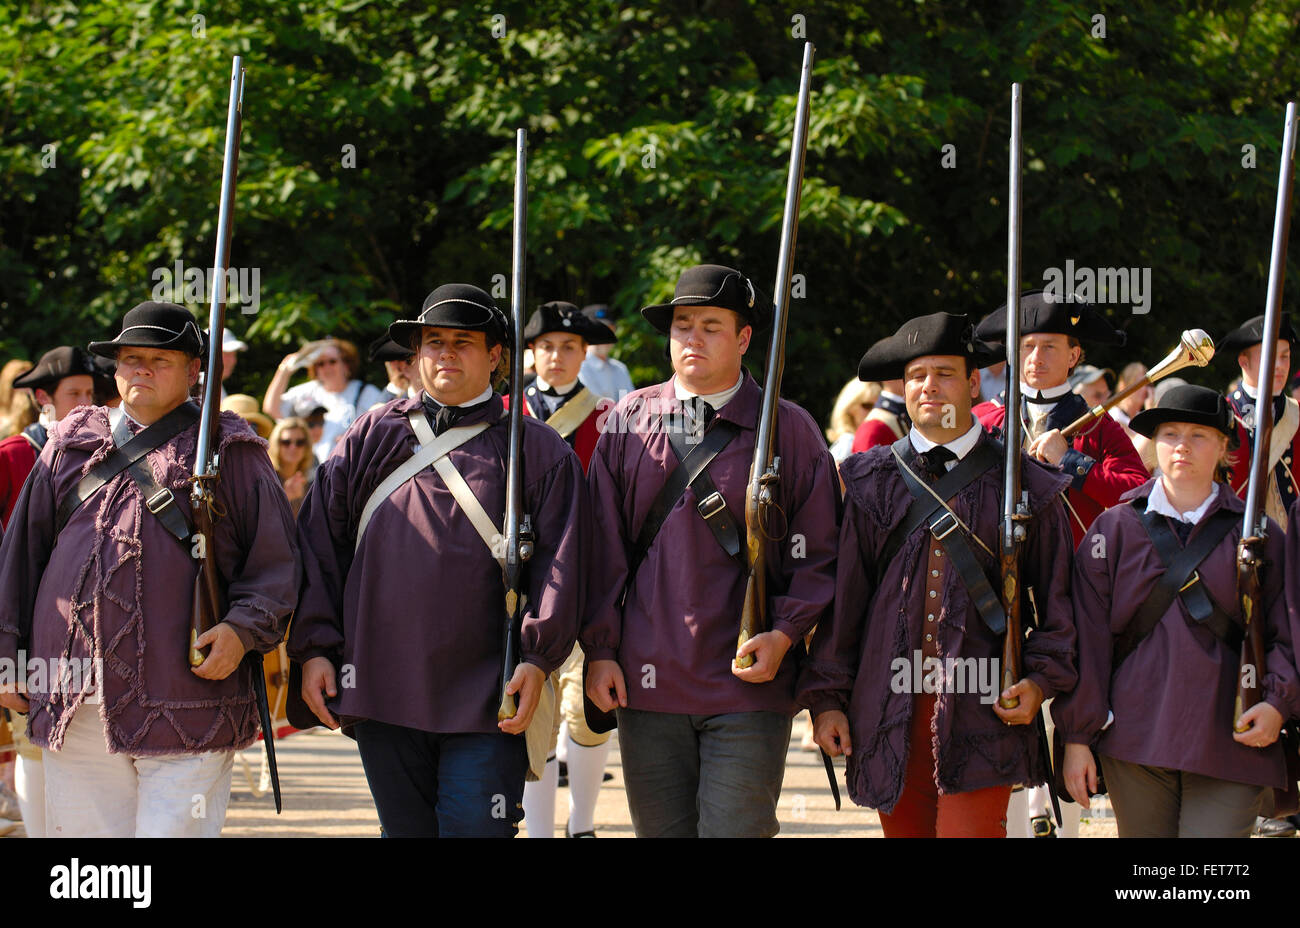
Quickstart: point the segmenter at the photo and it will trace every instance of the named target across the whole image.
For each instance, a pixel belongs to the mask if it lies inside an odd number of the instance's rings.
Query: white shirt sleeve
[[[395,397],[374,385],[366,384],[363,389],[356,410],[358,415],[370,409],[388,402]]]
[[[311,380],[287,389],[282,393],[280,403],[279,418],[284,418],[294,415],[294,410],[298,400],[303,397],[311,395],[316,382]]]

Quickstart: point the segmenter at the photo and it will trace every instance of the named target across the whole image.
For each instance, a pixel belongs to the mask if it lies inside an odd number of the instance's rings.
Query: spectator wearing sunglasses
[[[313,444],[317,460],[324,461],[341,435],[359,414],[388,400],[383,391],[356,378],[361,361],[355,345],[344,339],[328,338],[320,341],[308,343],[280,363],[263,400],[263,411],[274,418],[300,416],[320,405],[326,410],[324,431],[321,438]],[[290,380],[299,369],[306,369],[311,379],[293,387],[287,387]]]
[[[272,431],[269,441],[269,452],[271,461],[284,489],[293,513],[296,518],[311,481],[313,458],[309,444],[310,440],[307,422],[297,416],[279,420]]]

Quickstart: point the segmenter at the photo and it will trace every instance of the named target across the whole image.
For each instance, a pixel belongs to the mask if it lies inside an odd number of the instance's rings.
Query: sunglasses
[[[306,439],[298,438],[292,438],[280,437],[277,442],[282,446],[305,447],[307,443]]]

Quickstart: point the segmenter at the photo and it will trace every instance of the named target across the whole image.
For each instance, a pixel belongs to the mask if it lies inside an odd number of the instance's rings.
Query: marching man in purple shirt
[[[998,527],[1001,519],[1003,452],[971,414],[971,397],[981,369],[1001,359],[1001,350],[977,340],[966,316],[938,313],[907,321],[896,334],[873,345],[859,364],[859,378],[866,381],[903,378],[911,432],[895,443],[850,456],[839,471],[846,485],[833,616],[818,628],[799,685],[800,702],[813,712],[817,742],[830,755],[847,754],[847,785],[854,802],[878,809],[886,837],[1004,837],[1011,787],[1045,782],[1046,760],[1033,724],[1041,702],[1074,686],[1074,630],[1069,598],[1070,534],[1060,496],[1069,479],[1023,456],[1021,467],[1032,515],[1022,555],[1022,581],[1032,589],[1038,624],[1024,641],[1020,680],[1005,695],[1019,697],[1017,709],[998,706],[1005,618],[996,594]]]
[[[814,420],[797,405],[781,400],[776,436],[782,471],[777,498],[788,525],[769,549],[769,630],[736,647],[745,584],[744,503],[762,390],[741,366],[754,331],[765,323],[770,303],[748,278],[733,269],[703,264],[681,274],[672,303],[643,308],[644,317],[668,338],[675,376],[667,382],[631,393],[608,415],[589,468],[596,538],[591,600],[580,641],[589,661],[587,695],[600,711],[616,710],[629,806],[637,836],[772,836],[779,830],[776,813],[795,705],[796,650],[827,608],[833,593],[838,490],[835,467]],[[671,490],[673,478],[696,451],[717,454],[691,485]],[[754,665],[737,670],[732,659],[753,653]]]
[[[290,656],[303,665],[302,698],[321,722],[355,737],[385,835],[395,837],[514,836],[522,816],[521,799],[531,757],[522,735],[534,721],[548,742],[552,720],[537,713],[548,675],[565,662],[575,643],[582,603],[588,511],[581,463],[563,438],[541,420],[523,419],[524,511],[530,515],[537,542],[527,566],[518,666],[508,687],[519,703],[516,717],[498,722],[505,594],[502,571],[508,420],[491,382],[510,337],[510,324],[487,293],[469,284],[446,284],[429,294],[418,319],[392,323],[392,340],[413,346],[424,391],[420,398],[399,398],[359,416],[321,466],[299,516],[306,579],[289,641]],[[435,459],[409,475],[397,472],[423,448]]]
[[[235,751],[253,743],[259,725],[247,650],[273,651],[282,637],[296,598],[300,570],[289,506],[261,439],[235,413],[221,413],[218,446],[221,463],[216,498],[222,507],[209,550],[228,589],[224,620],[196,640],[196,647],[212,646],[205,661],[191,671],[188,658],[190,612],[198,562],[188,535],[188,480],[193,474],[199,414],[188,396],[199,375],[202,338],[190,311],[174,304],[149,302],[128,311],[117,339],[90,344],[91,353],[115,359],[121,410],[81,405],[56,424],[20,497],[0,551],[0,705],[29,714],[29,736],[42,750],[46,780],[46,829],[52,837],[217,836],[225,820]],[[14,694],[4,671],[26,657],[27,695]],[[35,683],[32,667],[71,669]],[[132,466],[128,442],[146,453]]]

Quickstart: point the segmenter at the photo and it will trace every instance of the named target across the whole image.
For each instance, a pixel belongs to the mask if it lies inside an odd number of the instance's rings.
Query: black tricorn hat
[[[683,306],[713,306],[734,311],[744,319],[746,323],[760,330],[766,327],[772,314],[771,299],[747,277],[737,270],[717,265],[697,265],[687,269],[680,275],[672,302],[648,306],[641,309],[642,316],[660,333],[669,334],[674,310]]]
[[[1264,330],[1264,314],[1252,318],[1226,335],[1219,344],[1216,355],[1220,357],[1229,358],[1235,363],[1238,354],[1262,342]],[[1293,352],[1297,348],[1295,331],[1287,315],[1283,313],[1279,327],[1279,340],[1286,341],[1291,345]]]
[[[90,354],[77,346],[60,346],[46,352],[40,359],[36,366],[13,381],[13,386],[18,388],[41,389],[51,392],[56,388],[59,381],[66,377],[81,375],[95,377],[99,373]]]
[[[868,382],[903,379],[907,365],[917,358],[928,356],[958,356],[970,359],[973,368],[984,368],[1003,360],[1005,353],[1000,345],[987,343],[977,338],[968,316],[940,312],[907,320],[896,333],[873,344],[862,358],[858,367],[858,379]]]
[[[1096,344],[1123,346],[1126,341],[1126,333],[1115,328],[1090,304],[1073,299],[1071,293],[1065,300],[1055,299],[1043,290],[1024,292],[1020,298],[1020,334],[1064,334],[1082,341]],[[976,335],[985,341],[1001,343],[1004,339],[1007,325],[1005,302],[982,320],[976,328]]]
[[[573,304],[561,301],[553,301],[540,305],[529,318],[524,330],[524,342],[530,344],[542,335],[554,332],[579,335],[590,345],[611,344],[617,341],[613,331],[603,324],[588,317]]]
[[[368,351],[368,360],[372,363],[391,361],[410,361],[415,353],[409,346],[401,345],[394,341],[388,334],[384,334],[369,344]]]
[[[192,314],[183,307],[172,303],[152,302],[139,303],[124,315],[120,334],[114,340],[89,343],[88,349],[91,353],[108,358],[116,358],[118,350],[123,347],[141,347],[181,351],[200,357],[204,354],[205,338]]]
[[[1231,447],[1236,447],[1238,439],[1232,408],[1224,397],[1216,391],[1206,387],[1187,384],[1171,388],[1162,395],[1157,406],[1140,411],[1130,420],[1130,427],[1139,434],[1152,438],[1160,425],[1169,422],[1183,422],[1215,428],[1229,437]]]
[[[485,332],[489,338],[507,344],[511,341],[511,326],[506,316],[486,292],[470,284],[453,283],[439,286],[425,298],[421,312],[416,320],[398,320],[389,325],[389,335],[396,343],[414,346],[422,327],[434,326]]]

